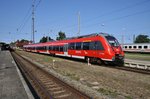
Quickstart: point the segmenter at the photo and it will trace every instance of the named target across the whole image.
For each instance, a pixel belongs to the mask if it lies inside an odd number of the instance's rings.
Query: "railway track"
[[[116,66],[115,68],[120,70],[124,70],[134,72],[145,74],[150,74],[150,70],[146,69],[142,69],[133,67],[128,67],[124,66],[120,67],[121,66]]]
[[[13,55],[14,59],[21,70],[27,78],[35,90],[38,95],[41,99],[88,99],[92,98],[88,96],[87,95],[79,91],[67,84],[50,74],[39,67],[38,67],[34,64],[27,60],[22,57],[14,52],[12,52],[12,57]]]

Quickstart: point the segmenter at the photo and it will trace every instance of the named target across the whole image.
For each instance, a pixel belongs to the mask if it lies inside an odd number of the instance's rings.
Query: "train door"
[[[46,51],[49,55],[49,46],[46,46]]]
[[[67,56],[68,56],[68,44],[65,44],[64,47],[64,55]]]

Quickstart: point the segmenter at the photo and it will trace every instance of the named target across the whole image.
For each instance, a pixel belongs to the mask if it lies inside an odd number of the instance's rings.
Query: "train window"
[[[53,50],[56,51],[56,46],[53,46]]]
[[[125,46],[125,49],[127,49],[127,46]]]
[[[104,50],[104,49],[101,42],[99,41],[93,41],[95,42],[91,42],[90,45],[90,50]]]
[[[77,42],[76,45],[76,50],[81,50],[82,48],[81,47],[82,43],[81,42]]]
[[[97,43],[97,50],[104,50],[104,48],[101,42],[99,40]]]
[[[137,48],[137,46],[133,46],[133,48]]]
[[[55,46],[52,46],[52,50],[55,51]]]
[[[130,50],[132,47],[133,46],[129,46]]]
[[[38,47],[38,50],[42,50],[41,47]]]
[[[43,46],[39,48],[41,49],[39,50],[45,50],[45,47]]]
[[[45,45],[43,50],[46,50],[46,46]]]
[[[63,46],[60,46],[60,51],[63,52]]]
[[[56,51],[59,51],[59,46],[56,46]]]
[[[53,51],[53,46],[51,46],[51,51]]]
[[[107,40],[111,46],[119,46],[119,42],[116,40],[117,39],[112,36],[105,36]]]
[[[96,50],[95,42],[90,42],[90,50]]]
[[[142,48],[142,46],[138,46],[138,48]]]
[[[75,43],[70,43],[69,45],[69,49],[72,50],[76,49],[75,48]]]
[[[83,42],[83,50],[89,50],[90,46],[89,48],[90,45],[90,42]]]
[[[35,48],[38,50],[39,50],[39,47]]]
[[[39,50],[39,47],[36,47],[37,50]]]
[[[42,47],[41,47],[40,46],[41,50],[45,49]]]
[[[148,47],[149,46],[144,46],[144,49],[147,49]]]
[[[48,46],[50,47],[47,49],[52,50],[52,46]]]
[[[45,50],[45,47],[43,45],[42,50]]]
[[[101,42],[99,41],[95,41],[96,49],[97,50],[104,50],[104,47],[103,47]]]

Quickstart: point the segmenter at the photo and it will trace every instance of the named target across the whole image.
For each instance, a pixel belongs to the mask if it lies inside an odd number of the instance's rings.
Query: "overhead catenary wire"
[[[118,9],[108,12],[105,13],[99,16],[97,16],[93,18],[87,19],[86,22],[89,22],[100,18],[106,16],[116,13],[121,12],[125,10],[127,10],[133,8],[137,6],[142,5],[148,2],[150,2],[150,0],[143,0],[145,1],[136,2],[138,3],[131,4],[125,7]]]
[[[17,32],[22,32],[23,29],[29,20],[30,18],[31,20],[32,14],[32,5],[31,5],[24,18],[23,19],[23,20],[17,29]],[[39,5],[40,4],[42,0],[39,0],[35,7],[35,11]],[[36,4],[36,0],[34,1]]]
[[[150,0],[143,0],[145,1],[141,1],[127,6],[113,11],[108,12],[94,18],[91,18],[91,20],[93,20],[97,19],[101,17],[106,16],[111,14],[120,12],[125,10],[130,9],[135,7],[146,3],[150,1]],[[134,15],[135,14],[135,15],[140,14],[140,12],[138,13],[137,14],[133,13],[133,15],[131,14],[118,17],[111,19],[105,20],[105,22],[109,22],[121,19],[129,17]],[[64,24],[62,28],[61,26],[62,30],[64,28],[68,30],[69,29],[71,29],[77,27],[77,24],[72,24],[74,25],[64,26]],[[91,24],[87,26],[83,24],[81,28],[83,28],[93,26],[101,23],[99,22],[97,23]],[[38,3],[36,3],[35,9],[38,7],[42,0],[39,0]],[[25,22],[24,23],[23,27],[19,30],[22,30],[28,21],[29,19]],[[89,20],[84,23],[88,23],[90,20]],[[142,13],[147,13],[145,12],[144,12]],[[55,20],[58,21],[58,20],[59,19]],[[55,21],[52,22],[55,23]],[[30,16],[31,18],[31,15]]]
[[[23,20],[17,29],[18,32],[21,32],[22,28],[24,28],[24,25],[28,22],[26,21],[30,18],[28,17],[31,17],[32,6],[31,5],[25,16],[23,19]]]
[[[109,16],[108,15],[116,13],[121,12],[125,10],[127,10],[135,7],[138,6],[142,5],[148,2],[150,2],[150,0],[145,0],[143,1],[137,2],[133,4],[131,4],[127,6],[121,8],[108,12],[105,13],[99,16],[96,16],[96,17],[85,20],[84,24],[85,23],[88,23],[95,20],[105,16]],[[76,24],[72,25],[61,27],[66,29],[68,29],[66,30],[74,28],[78,25]],[[98,24],[97,22],[96,24]],[[84,19],[83,18],[83,20],[84,20]],[[57,19],[57,21],[58,21],[58,20]],[[54,21],[54,23],[55,23],[55,22]],[[90,26],[91,26],[91,25],[90,24]]]
[[[141,11],[130,14],[118,17],[106,20],[105,20],[101,22],[99,22],[85,26],[81,27],[84,28],[86,28],[91,27],[97,25],[101,23],[103,23],[108,22],[106,23],[113,21],[119,20],[125,18],[126,18],[137,15],[145,13],[150,12],[150,9],[142,11]]]
[[[89,23],[90,21],[93,21],[102,17],[107,16],[111,14],[118,13],[118,12],[121,12],[125,10],[127,10],[136,7],[136,6],[139,6],[142,5],[148,2],[150,2],[150,0],[144,0],[144,1],[137,2],[133,4],[131,4],[127,6],[112,11],[113,11],[107,12],[99,16],[96,16],[97,17],[91,18],[85,21],[84,23]],[[64,28],[68,30],[69,29],[69,30],[77,27],[77,24],[67,25],[66,26],[63,24],[63,26],[61,27],[62,30]],[[58,19],[49,23],[56,23],[57,21],[59,21]],[[95,24],[99,24],[99,23],[95,23]],[[84,25],[81,26],[85,27]],[[39,1],[39,4],[41,1]],[[83,18],[83,21],[84,21],[84,18]],[[63,17],[63,19],[65,18]],[[91,26],[92,24],[90,25]],[[117,20],[117,19],[116,20]],[[56,27],[56,26],[55,26]],[[60,27],[59,28],[60,28]]]

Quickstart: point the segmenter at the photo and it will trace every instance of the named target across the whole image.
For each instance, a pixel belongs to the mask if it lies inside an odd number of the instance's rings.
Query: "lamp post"
[[[103,33],[104,31],[104,27],[105,25],[103,24],[105,23],[101,24],[102,30]]]
[[[123,32],[122,33],[122,47],[123,49],[124,41],[124,35],[126,28],[122,28]]]

